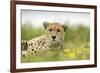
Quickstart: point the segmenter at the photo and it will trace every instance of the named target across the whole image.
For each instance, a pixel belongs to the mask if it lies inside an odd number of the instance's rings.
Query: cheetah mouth
[[[58,43],[58,41],[56,40],[52,40],[52,43]]]

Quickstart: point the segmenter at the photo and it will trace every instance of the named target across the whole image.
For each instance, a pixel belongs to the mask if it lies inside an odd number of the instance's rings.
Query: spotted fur
[[[33,39],[26,41],[22,41],[21,43],[23,44],[21,45],[23,52],[22,50],[22,54],[27,54],[35,56],[40,50],[51,49],[63,49],[64,34],[65,30],[66,32],[67,26],[66,25],[62,25],[58,23],[54,22],[52,23],[44,22],[43,24],[46,31],[46,33],[41,36],[35,38],[31,38]]]

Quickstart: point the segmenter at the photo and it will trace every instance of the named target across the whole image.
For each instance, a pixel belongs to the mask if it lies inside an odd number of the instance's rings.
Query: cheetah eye
[[[62,30],[57,29],[57,32],[60,32]]]
[[[50,32],[52,32],[52,29],[49,29]]]

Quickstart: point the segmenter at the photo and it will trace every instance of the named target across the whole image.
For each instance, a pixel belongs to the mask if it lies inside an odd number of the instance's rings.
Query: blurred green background
[[[79,25],[75,25],[77,26],[68,26],[68,28],[66,32],[65,33],[64,45],[64,49],[60,50],[49,50],[41,51],[40,54],[39,52],[37,56],[31,56],[27,55],[24,59],[24,57],[21,57],[21,61],[22,63],[37,62],[57,61],[67,61],[72,60],[70,61],[75,60],[86,60],[90,59],[90,28],[85,26]],[[45,33],[45,30],[42,28],[36,28],[34,27],[30,24],[23,24],[21,27],[21,39],[24,40],[30,40],[30,39],[35,37],[40,36]]]

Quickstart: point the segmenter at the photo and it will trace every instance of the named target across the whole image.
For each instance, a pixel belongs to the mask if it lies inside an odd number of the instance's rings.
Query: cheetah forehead
[[[50,28],[52,29],[56,29],[54,30],[59,29],[63,30],[63,26],[61,24],[54,22],[56,23],[50,23],[47,27],[47,29],[51,29]]]

